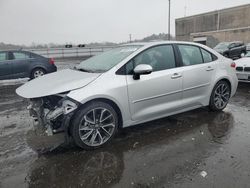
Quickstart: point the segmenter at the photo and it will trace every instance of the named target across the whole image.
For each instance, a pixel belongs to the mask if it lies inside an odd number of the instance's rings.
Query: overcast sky
[[[140,39],[154,33],[158,34],[163,32],[167,33],[168,9],[168,0],[0,0],[0,42],[19,44],[44,43],[59,43],[64,44],[68,42],[77,43],[102,42],[106,41],[113,42],[129,41],[129,34],[131,33],[133,39]],[[171,33],[174,34],[174,18],[184,17],[186,5],[186,15],[188,16],[209,11],[250,3],[250,0],[172,0]]]

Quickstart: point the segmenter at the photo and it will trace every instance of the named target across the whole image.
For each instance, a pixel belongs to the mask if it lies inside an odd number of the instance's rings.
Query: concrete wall
[[[242,41],[246,43],[250,43],[250,27],[248,28],[232,30],[224,30],[208,32],[198,33],[190,34],[189,41],[193,41],[195,39],[193,38],[202,37],[207,37],[207,46],[214,47],[220,42],[225,41]]]
[[[212,31],[216,30],[217,24],[218,16],[217,12],[213,12],[208,14],[200,15],[189,17],[178,19],[176,21],[176,37],[189,36],[191,32],[192,33],[208,31]]]
[[[244,43],[250,42],[250,4],[221,10],[193,16],[176,19],[176,40],[193,41],[193,38],[201,36],[207,37],[207,45],[213,47],[219,42],[224,41],[232,41],[236,40],[246,42]]]
[[[220,15],[220,21],[219,26],[220,24],[219,30],[235,28],[247,27],[250,26],[250,4],[248,5],[242,6],[229,9],[227,9],[219,11]]]

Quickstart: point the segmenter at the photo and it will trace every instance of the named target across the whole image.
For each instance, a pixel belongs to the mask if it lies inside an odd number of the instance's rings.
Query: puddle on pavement
[[[129,187],[133,185],[136,187],[148,187],[161,185],[161,182],[167,183],[168,182],[173,183],[191,178],[196,173],[199,166],[204,164],[204,160],[215,152],[219,150],[221,146],[227,139],[234,126],[234,118],[229,112],[213,113],[200,109],[191,112],[176,116],[155,121],[139,126],[128,128],[118,135],[111,144],[102,149],[94,151],[82,151],[75,147],[69,146],[65,148],[58,148],[52,152],[47,153],[38,158],[31,166],[27,179],[29,187],[45,187],[49,186],[62,187],[78,186],[89,187],[108,187],[119,184],[125,187]]]
[[[250,131],[249,100],[248,89],[244,88],[238,92],[224,112],[210,112],[204,109],[200,109],[151,122],[125,129],[117,135],[115,139],[104,148],[94,151],[83,151],[72,145],[63,145],[49,152],[36,154],[31,148],[36,149],[33,145],[40,142],[40,151],[47,151],[51,149],[32,133],[28,119],[28,114],[23,106],[25,103],[14,95],[10,95],[10,103],[6,102],[8,98],[8,92],[3,94],[0,102],[4,102],[8,105],[1,109],[0,118],[4,120],[3,133],[0,137],[2,152],[0,156],[0,166],[2,167],[0,187],[11,187],[18,185],[25,187],[119,187],[230,187],[244,187],[250,176],[249,172],[250,166],[249,162],[250,154],[249,144],[250,140]],[[205,178],[200,175],[204,170],[207,174]],[[245,100],[244,104],[239,100],[241,97]],[[8,117],[4,111],[8,109]],[[51,142],[53,149],[55,144]]]

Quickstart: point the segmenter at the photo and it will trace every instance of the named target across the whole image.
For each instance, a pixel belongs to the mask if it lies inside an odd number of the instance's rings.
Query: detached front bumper
[[[41,98],[37,99],[31,99],[30,102],[31,103],[28,107],[29,113],[30,111],[30,115],[33,119],[34,123],[34,128],[37,129],[44,131],[48,136],[51,136],[58,133],[65,132],[67,131],[69,126],[70,120],[73,115],[75,110],[77,109],[79,104],[68,99],[64,99],[64,98],[58,101],[57,103],[58,104],[53,107],[49,104],[47,103],[51,102],[46,98]]]

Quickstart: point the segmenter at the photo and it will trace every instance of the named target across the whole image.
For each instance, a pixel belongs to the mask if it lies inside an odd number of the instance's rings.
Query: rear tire
[[[215,86],[213,90],[211,95],[210,100],[209,106],[210,110],[215,111],[222,111],[227,105],[229,101],[231,94],[231,90],[230,86],[227,81],[221,80]]]
[[[73,139],[77,146],[87,150],[91,150],[96,149],[105,145],[113,138],[117,131],[118,127],[118,116],[113,107],[106,103],[99,101],[93,102],[88,104],[81,109],[76,113],[72,122],[72,128],[71,126],[72,135]]]
[[[31,79],[34,79],[38,77],[42,76],[46,74],[46,71],[42,68],[36,68],[32,70],[31,75]]]

